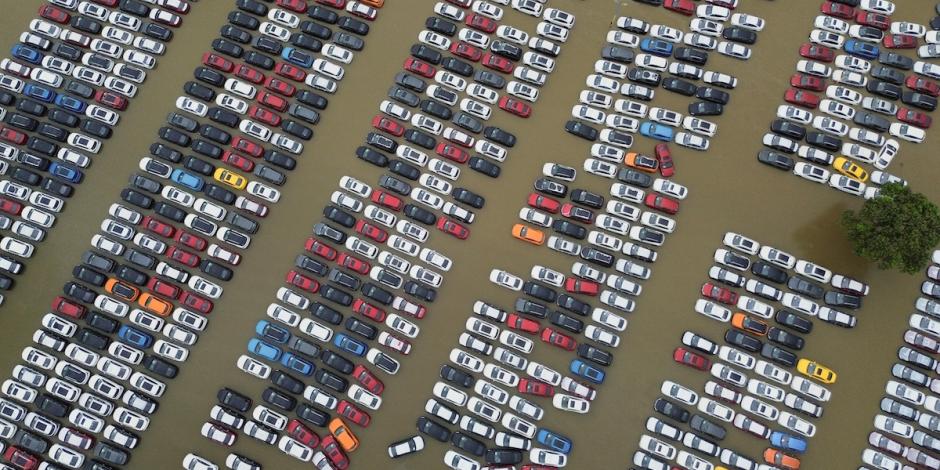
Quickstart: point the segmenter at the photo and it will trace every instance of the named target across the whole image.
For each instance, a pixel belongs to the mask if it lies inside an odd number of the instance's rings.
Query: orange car
[[[145,292],[137,299],[138,305],[148,311],[163,317],[167,316],[172,312],[173,306],[172,304],[157,297],[150,293]]]
[[[629,152],[624,158],[624,164],[640,171],[654,173],[658,171],[658,162],[655,158],[642,154],[634,152]]]
[[[543,232],[523,224],[515,224],[512,228],[512,234],[515,238],[537,245],[542,245],[544,242],[545,236]]]
[[[763,456],[766,462],[770,464],[785,470],[798,470],[801,464],[800,460],[773,448],[767,448],[764,452]]]
[[[339,418],[334,418],[329,424],[328,428],[331,433],[345,451],[350,452],[355,451],[359,445],[359,440],[349,429],[347,425]]]
[[[384,1],[386,0],[360,0],[361,2],[367,5],[371,6],[375,8],[382,8],[384,5]]]
[[[140,290],[117,279],[111,278],[105,283],[105,290],[120,299],[132,302],[136,300],[140,294]]]
[[[764,322],[739,312],[734,314],[731,320],[732,325],[737,328],[756,335],[765,336],[768,330],[768,325]]]

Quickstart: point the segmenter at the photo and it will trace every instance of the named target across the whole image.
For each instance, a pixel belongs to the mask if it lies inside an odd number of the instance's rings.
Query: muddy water
[[[808,338],[804,356],[829,364],[840,374],[803,468],[836,469],[855,468],[921,277],[883,273],[852,255],[837,223],[839,213],[860,204],[858,200],[759,165],[755,159],[761,136],[772,117],[819,5],[816,0],[750,0],[744,10],[768,20],[751,61],[739,62],[713,54],[708,68],[733,73],[741,81],[724,116],[715,119],[721,128],[707,154],[674,148],[678,181],[691,189],[678,217],[679,227],[663,247],[612,366],[589,416],[568,416],[549,409],[543,424],[573,437],[576,447],[568,468],[623,468],[627,465],[663,378],[699,386],[705,377],[673,364],[669,354],[686,328],[717,338],[721,330],[691,310],[715,248],[726,230],[737,231],[873,284],[856,329],[847,331],[821,324]],[[368,122],[435,2],[430,0],[393,0],[384,8],[326,112],[282,197],[253,243],[180,376],[173,382],[129,467],[143,469],[175,468],[184,454],[195,449],[220,464],[227,452],[209,444],[197,434],[219,387],[230,386],[256,395],[265,385],[235,370],[234,358],[241,353],[254,322],[261,316],[340,176],[350,174],[374,183],[380,172],[354,159],[353,151],[367,131]],[[397,377],[386,380],[385,403],[371,427],[357,432],[364,445],[352,456],[355,468],[421,469],[438,467],[444,447],[432,443],[423,454],[391,463],[384,454],[387,443],[414,434],[414,422],[476,298],[509,307],[514,297],[485,281],[490,268],[498,266],[524,276],[535,262],[565,271],[571,260],[513,241],[507,233],[543,162],[554,161],[580,168],[588,146],[561,129],[603,42],[616,7],[609,1],[552,0],[551,5],[577,14],[577,25],[527,122],[498,112],[492,120],[520,137],[497,181],[465,171],[459,183],[488,197],[466,243],[435,234],[432,244],[456,262],[422,326],[423,331]],[[199,1],[140,92],[78,192],[0,312],[0,370],[10,370],[48,306],[140,156],[145,154],[158,126],[233,5],[229,0]],[[891,169],[936,201],[940,199],[935,134],[923,145],[905,144]],[[6,0],[0,44],[11,46],[41,2]],[[245,437],[236,450],[265,464],[266,468],[300,468],[296,462]],[[627,1],[620,12],[663,24],[687,27],[687,18]],[[903,1],[895,18],[927,23],[932,11],[931,1]],[[757,458],[765,447],[736,430],[724,444]],[[562,369],[570,356],[540,346],[537,360]],[[689,101],[658,90],[655,105],[682,110]],[[509,9],[504,20],[532,32],[536,21]],[[609,182],[582,174],[576,185],[604,193]],[[636,148],[651,152],[652,142],[641,139]]]

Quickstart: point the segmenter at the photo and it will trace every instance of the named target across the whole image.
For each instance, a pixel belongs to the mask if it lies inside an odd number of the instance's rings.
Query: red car
[[[542,341],[549,344],[563,349],[568,351],[572,351],[576,348],[577,344],[575,340],[569,336],[551,328],[547,327],[542,330],[541,337]]]
[[[207,52],[203,54],[202,59],[203,64],[226,73],[231,72],[234,68],[234,63],[216,54]]]
[[[388,233],[384,230],[377,227],[363,220],[358,220],[355,227],[355,231],[367,237],[380,243],[384,243],[388,238]]]
[[[290,97],[296,93],[297,89],[294,85],[283,81],[275,77],[269,77],[265,83],[265,88],[270,90],[283,96]]]
[[[343,451],[332,435],[326,435],[321,442],[321,448],[323,452],[337,470],[346,470],[349,466],[349,462],[348,458]],[[316,0],[321,3],[328,1],[339,2],[344,3],[346,0]]]
[[[553,387],[548,384],[533,379],[521,378],[516,389],[521,393],[544,397],[552,397],[555,392]]]
[[[443,232],[453,236],[459,239],[467,239],[469,235],[469,230],[461,225],[445,217],[441,217],[436,224],[437,228]]]
[[[588,224],[592,224],[594,219],[594,213],[590,210],[570,203],[566,203],[562,205],[560,212],[562,216]]]
[[[307,3],[303,0],[276,0],[276,4],[281,7],[299,13],[305,13],[307,9]],[[312,445],[308,446],[315,449],[316,444]]]
[[[937,83],[915,75],[911,75],[906,78],[905,85],[909,88],[918,92],[927,94],[935,97],[940,96],[940,87]]]
[[[346,0],[316,0],[316,3],[322,4],[328,6],[339,9],[345,8]]]
[[[667,178],[674,175],[674,163],[671,156],[671,152],[667,144],[661,143],[655,146],[654,151],[654,155],[659,164],[659,170],[662,176]]]
[[[790,86],[797,88],[820,92],[825,89],[825,83],[821,78],[799,73],[792,75],[790,81]]]
[[[917,39],[911,36],[891,34],[892,35],[886,35],[883,39],[883,46],[889,49],[915,49],[918,45]]]
[[[598,295],[599,289],[599,285],[592,281],[573,278],[569,277],[566,281],[564,287],[569,293],[594,296]]]
[[[525,118],[527,118],[531,115],[532,109],[530,105],[524,102],[515,99],[507,95],[503,95],[498,102],[498,107],[512,114]]]
[[[270,111],[257,106],[258,105],[252,105],[249,109],[248,113],[249,117],[265,123],[271,126],[279,126],[282,120],[280,116]]]
[[[23,205],[21,203],[4,198],[0,198],[0,211],[12,215],[19,215],[23,209]]]
[[[286,63],[278,63],[274,69],[275,73],[283,77],[299,82],[303,82],[307,75],[305,71],[294,65]]]
[[[852,20],[855,16],[856,12],[854,8],[848,5],[827,0],[821,5],[820,10],[823,13],[832,16],[848,20]]]
[[[289,104],[287,100],[280,96],[266,91],[263,91],[258,94],[257,101],[261,104],[277,111],[282,112],[286,110]]]
[[[644,201],[645,205],[651,208],[659,210],[668,214],[674,214],[678,212],[679,208],[679,203],[667,197],[655,194],[656,193],[648,193]]]
[[[889,29],[891,21],[890,17],[885,15],[872,12],[862,11],[858,11],[855,18],[856,22],[865,25],[873,27],[884,31]]]
[[[404,204],[400,198],[382,190],[374,190],[370,197],[371,201],[385,207],[396,211],[400,211]]]
[[[906,108],[900,108],[896,115],[897,119],[901,121],[923,129],[928,129],[932,123],[932,118],[925,113]]]
[[[286,434],[297,441],[309,447],[314,448],[319,444],[320,440],[319,436],[296,418],[291,420],[290,420],[286,428]]]
[[[357,299],[353,302],[352,307],[353,311],[379,323],[382,323],[386,317],[386,312],[360,299]]]
[[[815,44],[805,43],[799,48],[799,54],[803,57],[828,63],[833,61],[835,57],[835,54],[833,50],[827,47]]]
[[[166,257],[190,267],[195,267],[200,263],[200,258],[196,255],[188,252],[176,246],[170,246],[166,252]]]
[[[182,244],[198,251],[204,251],[208,245],[208,242],[204,239],[183,230],[178,230],[173,239]]]
[[[85,307],[61,296],[58,296],[52,301],[51,306],[52,310],[56,312],[75,319],[82,319],[85,315],[87,311]]]
[[[10,463],[16,468],[22,470],[33,470],[37,468],[40,462],[36,457],[24,450],[14,446],[10,446],[3,454],[3,458]]]
[[[175,228],[172,226],[150,216],[145,216],[141,222],[141,226],[155,234],[167,238],[172,238],[175,232]]]
[[[264,82],[265,78],[265,75],[259,71],[247,65],[242,64],[237,67],[236,74],[237,76],[256,84],[260,84]]]
[[[147,288],[156,294],[172,299],[177,299],[182,292],[182,289],[177,286],[170,284],[155,277],[151,277],[147,284]]]
[[[98,90],[95,94],[94,98],[98,103],[116,110],[123,110],[127,108],[129,102],[128,99],[115,93],[105,90]]]
[[[180,299],[182,304],[204,314],[209,314],[213,308],[213,304],[212,302],[197,295],[189,291],[184,291]]]
[[[370,415],[344,399],[340,401],[337,407],[337,412],[342,416],[346,418],[350,421],[362,427],[368,427],[371,421]]]
[[[468,152],[454,145],[442,142],[437,145],[435,150],[437,154],[455,162],[463,164],[469,160],[470,156]]]
[[[789,88],[785,93],[784,97],[785,101],[805,108],[816,109],[821,99],[815,94],[805,91],[793,88]]]
[[[234,150],[246,153],[256,158],[260,158],[264,150],[260,145],[242,136],[236,136],[232,141],[231,146]]]
[[[525,318],[515,313],[510,313],[507,317],[506,324],[509,328],[531,334],[537,334],[539,330],[539,324],[533,320]]]
[[[404,70],[413,72],[428,78],[432,78],[436,73],[436,69],[431,65],[421,60],[410,57],[404,62],[403,66]]]
[[[453,42],[450,48],[450,52],[457,56],[476,62],[480,60],[483,54],[481,50],[463,41],[456,41],[458,42]]]
[[[0,139],[16,145],[24,145],[27,139],[27,135],[23,133],[3,126],[0,130]]]
[[[503,57],[488,52],[482,57],[481,64],[485,67],[505,73],[511,73],[515,67],[514,63]]]
[[[332,261],[336,259],[337,255],[337,251],[328,245],[311,237],[305,241],[305,250],[315,254],[327,260]]]
[[[39,15],[51,21],[62,24],[67,24],[70,20],[70,15],[66,11],[51,5],[45,5],[39,8]]]
[[[528,206],[538,209],[541,209],[553,214],[558,212],[561,206],[559,202],[546,196],[534,192],[529,194],[527,201]]]
[[[340,253],[336,264],[350,269],[361,274],[368,274],[371,268],[370,264],[346,253]]]
[[[360,364],[355,367],[352,376],[366,389],[376,395],[381,395],[384,390],[384,384],[366,368]]]
[[[738,294],[725,288],[719,287],[710,282],[704,284],[701,290],[702,295],[706,297],[728,305],[735,305],[738,299]]]
[[[252,171],[255,165],[253,161],[236,153],[228,151],[225,151],[220,159],[225,163],[236,168],[249,173]]]
[[[465,24],[470,27],[488,34],[493,32],[497,29],[498,23],[492,19],[478,14],[474,13],[466,16]]]
[[[684,15],[689,16],[693,15],[695,7],[695,5],[692,1],[688,0],[665,0],[663,7],[667,9]]]
[[[375,115],[372,121],[372,126],[377,129],[384,131],[397,137],[401,137],[406,129],[396,121],[381,115]]]
[[[679,347],[674,350],[673,358],[675,362],[703,371],[708,370],[710,366],[710,361],[700,355],[690,351],[682,347]]]
[[[286,282],[311,293],[315,293],[319,291],[320,285],[317,281],[298,272],[292,269],[286,274]]]

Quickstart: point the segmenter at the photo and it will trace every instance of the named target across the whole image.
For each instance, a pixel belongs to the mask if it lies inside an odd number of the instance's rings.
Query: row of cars
[[[863,450],[861,457],[865,469],[896,470],[913,467],[935,469],[940,468],[940,441],[936,437],[940,427],[940,383],[937,379],[940,344],[940,249],[932,253],[933,264],[928,267],[925,280],[921,284],[921,296],[915,302],[916,311],[908,317],[908,328],[903,335],[903,343],[897,351],[898,362],[891,366],[891,376],[885,385],[885,396],[879,401],[879,413],[875,416],[873,424],[875,429],[868,436],[869,448]]]
[[[0,229],[10,233],[0,240],[0,251],[5,252],[3,272],[0,276],[0,289],[13,288],[13,276],[23,270],[22,260],[32,256],[38,243],[43,241],[70,197],[105,140],[110,139],[123,111],[163,52],[172,36],[171,27],[179,24],[178,15],[189,11],[187,2],[172,2],[163,8],[134,3],[121,7],[115,2],[60,0],[40,5],[39,17],[30,21],[28,30],[22,33],[11,50],[11,57],[0,60],[0,100],[6,109],[0,110],[0,176]]]
[[[766,147],[758,153],[758,161],[813,182],[824,184],[853,195],[871,198],[878,194],[880,185],[892,182],[906,184],[904,180],[886,171],[901,148],[898,139],[915,143],[923,142],[933,119],[928,113],[935,109],[940,91],[940,66],[923,55],[918,62],[903,53],[916,47],[922,37],[932,41],[940,39],[935,31],[926,35],[926,27],[915,23],[890,20],[895,8],[892,3],[847,1],[825,1],[820,8],[821,14],[815,18],[808,42],[798,50],[801,57],[783,99],[788,103],[778,106],[777,117],[761,140]],[[875,171],[866,170],[862,164],[875,166]],[[795,161],[795,154],[805,161]]]

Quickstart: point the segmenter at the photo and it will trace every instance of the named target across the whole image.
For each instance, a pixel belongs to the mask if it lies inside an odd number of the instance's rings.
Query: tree
[[[879,196],[866,201],[860,211],[845,211],[841,217],[841,222],[854,246],[853,250],[855,254],[878,263],[879,269],[897,269],[910,275],[923,270],[930,260],[932,251],[940,241],[940,210],[922,194],[913,192],[908,188],[896,182],[882,186]]]

